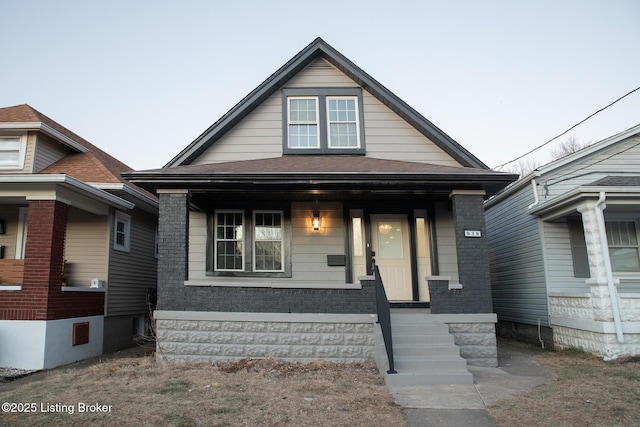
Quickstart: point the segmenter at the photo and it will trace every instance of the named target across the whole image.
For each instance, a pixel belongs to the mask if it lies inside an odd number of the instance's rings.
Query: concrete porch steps
[[[414,312],[402,312],[405,310],[393,310],[391,315],[395,368],[398,374],[385,374],[385,378],[388,385],[397,386],[408,386],[446,384],[473,384],[473,376],[467,369],[466,360],[461,357],[459,349],[454,342],[454,338],[449,332],[448,325],[430,320],[429,314]]]

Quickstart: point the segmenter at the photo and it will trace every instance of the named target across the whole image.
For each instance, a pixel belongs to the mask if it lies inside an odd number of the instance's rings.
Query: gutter
[[[603,212],[606,207],[606,193],[602,190],[599,194],[599,198],[596,204],[596,213],[598,228],[604,259],[607,284],[610,296],[612,307],[613,317],[616,333],[618,343],[624,343],[624,337],[622,329],[622,325],[619,306],[618,305],[618,296],[613,277],[611,263],[609,253]]]

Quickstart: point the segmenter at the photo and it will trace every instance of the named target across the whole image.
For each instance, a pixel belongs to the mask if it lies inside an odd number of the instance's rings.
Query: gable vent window
[[[284,154],[365,154],[362,103],[362,94],[360,88],[321,88],[299,89],[283,89],[283,127],[284,131],[283,150]]]

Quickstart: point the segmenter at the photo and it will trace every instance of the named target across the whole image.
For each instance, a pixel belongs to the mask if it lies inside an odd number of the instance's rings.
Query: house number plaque
[[[476,238],[480,238],[481,236],[481,231],[479,230],[464,230],[464,235],[465,237]]]

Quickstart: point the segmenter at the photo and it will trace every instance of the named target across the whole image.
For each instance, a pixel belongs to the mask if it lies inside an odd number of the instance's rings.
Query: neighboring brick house
[[[151,303],[155,298],[157,275],[155,248],[158,208],[157,197],[123,180],[119,173],[132,170],[122,163],[29,106],[19,105],[0,109],[0,365],[28,369],[45,369],[130,346],[136,333],[145,333]]]
[[[319,37],[261,84],[161,169],[124,174],[127,179],[160,196],[159,257],[158,355],[177,360],[211,360],[225,358],[272,356],[293,359],[326,358],[338,361],[370,359],[370,339],[360,335],[371,333],[376,317],[376,292],[372,285],[373,263],[380,269],[387,295],[395,306],[430,308],[434,318],[463,323],[489,322],[493,360],[496,353],[482,202],[516,178],[512,175],[493,171]]]
[[[640,124],[538,168],[489,200],[485,204],[491,267],[494,306],[499,320],[499,333],[550,347],[579,348],[606,358],[640,355]]]

